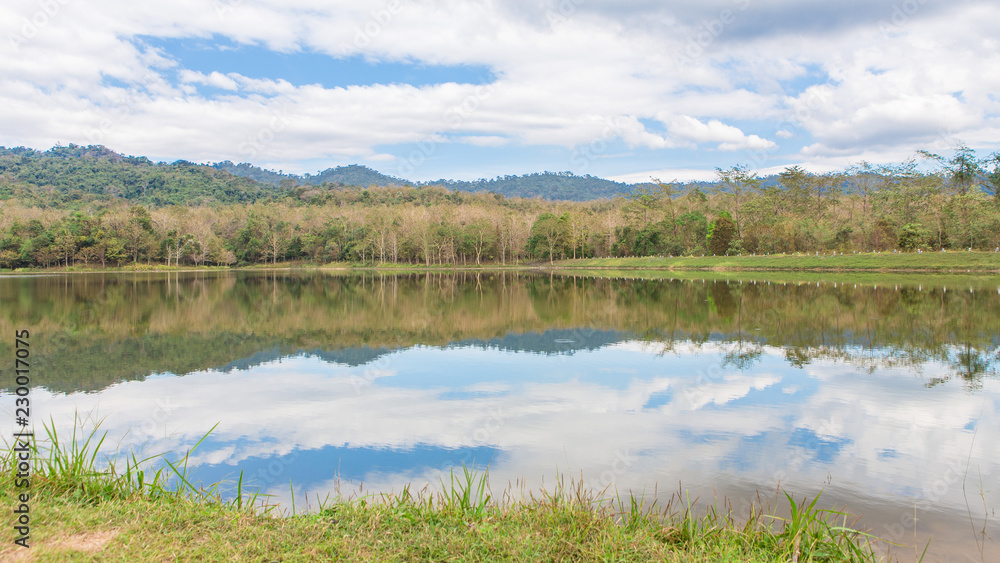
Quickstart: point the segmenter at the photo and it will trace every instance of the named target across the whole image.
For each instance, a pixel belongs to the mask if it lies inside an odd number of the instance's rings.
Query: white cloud
[[[491,135],[467,135],[453,139],[455,140],[476,146],[489,147],[495,147],[504,145],[508,143],[509,139],[501,136]]]
[[[738,128],[725,124],[718,120],[711,120],[706,124],[690,116],[679,116],[669,123],[669,129],[672,134],[682,139],[693,141],[697,143],[718,143],[719,150],[766,149],[775,148],[777,144],[755,135],[747,135]]]
[[[400,158],[388,148],[445,133],[451,140],[482,146],[549,145],[572,148],[606,137],[609,119],[621,121],[609,134],[631,147],[656,154],[694,147],[738,154],[768,152],[769,159],[817,165],[867,156],[885,160],[949,137],[995,149],[1000,124],[999,77],[984,70],[1000,66],[1000,48],[988,23],[1000,17],[1000,7],[990,2],[921,3],[919,9],[901,19],[888,4],[853,1],[845,3],[772,1],[724,3],[724,7],[677,2],[458,2],[451,0],[393,0],[382,5],[332,4],[311,0],[229,0],[123,4],[99,0],[86,4],[57,2],[51,15],[32,3],[0,8],[0,117],[5,124],[0,144],[45,147],[58,142],[100,142],[127,153],[196,160],[307,161]],[[456,83],[419,87],[402,84],[327,89],[317,84],[293,84],[276,77],[253,78],[223,69],[197,71],[146,45],[146,38],[225,38],[238,44],[261,45],[288,54],[309,50],[334,56],[361,55],[371,60],[488,67],[497,78],[491,89]],[[674,57],[709,27],[714,30],[697,55],[680,70]],[[286,112],[289,122],[266,143],[251,142],[267,130],[273,111]],[[660,132],[643,125],[655,119],[667,128]]]
[[[180,78],[183,83],[197,83],[228,90],[237,90],[239,85],[232,75],[224,75],[218,72],[213,72],[207,76],[201,73],[190,71],[185,69],[181,71]]]

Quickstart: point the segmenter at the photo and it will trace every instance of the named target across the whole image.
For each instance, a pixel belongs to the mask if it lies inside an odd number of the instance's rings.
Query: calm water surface
[[[5,335],[24,327],[32,331],[34,421],[53,419],[58,428],[71,428],[75,415],[98,421],[115,446],[181,455],[218,422],[218,426],[190,458],[194,477],[209,483],[245,474],[244,482],[287,500],[289,488],[313,498],[338,490],[398,491],[404,484],[435,485],[455,466],[488,466],[494,492],[519,483],[536,490],[562,474],[580,478],[593,489],[657,496],[662,503],[680,488],[704,500],[725,497],[739,513],[760,495],[773,501],[779,486],[801,498],[822,492],[821,503],[862,515],[861,525],[906,547],[931,540],[931,560],[1000,561],[996,508],[1000,505],[1000,378],[1000,283],[996,279],[872,278],[856,281],[601,279],[583,275],[474,274],[348,275],[268,272],[0,277],[0,327]],[[11,389],[4,386],[0,400],[7,419],[13,420]],[[4,340],[0,355],[11,358],[13,342]],[[901,559],[913,558],[912,546],[897,552]]]

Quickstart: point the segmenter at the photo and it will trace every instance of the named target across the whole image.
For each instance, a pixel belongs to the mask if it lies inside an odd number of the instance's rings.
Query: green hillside
[[[41,151],[23,147],[8,148],[0,147],[0,199],[16,198],[22,202],[43,207],[61,207],[97,199],[114,200],[122,199],[149,206],[178,205],[194,205],[213,202],[226,203],[249,203],[282,195],[279,188],[208,166],[196,164],[181,160],[172,163],[154,162],[145,157],[126,156],[99,145],[82,146],[70,144]]]

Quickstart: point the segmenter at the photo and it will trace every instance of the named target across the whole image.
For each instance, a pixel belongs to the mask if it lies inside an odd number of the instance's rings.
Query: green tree
[[[482,258],[488,256],[489,251],[495,243],[496,237],[496,231],[490,223],[485,219],[480,218],[472,221],[464,227],[463,238],[468,241],[468,244],[475,256],[475,261],[478,266],[481,262]]]
[[[784,197],[786,204],[798,213],[804,212],[808,207],[812,188],[815,178],[799,166],[788,167],[779,174],[780,181],[785,190]]]
[[[717,218],[711,231],[709,242],[709,250],[713,255],[722,256],[727,255],[729,251],[731,242],[736,238],[737,231],[735,222],[726,215],[722,215]]]
[[[682,252],[671,232],[674,227],[674,221],[663,220],[646,226],[635,234],[632,245],[632,254],[638,256],[646,256],[667,254],[676,255]]]
[[[13,269],[18,260],[18,253],[12,250],[6,249],[1,251],[0,252],[0,266],[5,267],[9,269]]]
[[[921,241],[924,240],[923,231],[922,227],[918,224],[908,223],[901,228],[898,237],[898,242],[899,248],[905,251],[914,251],[920,248]]]
[[[874,250],[883,251],[896,248],[898,243],[895,226],[889,219],[883,217],[876,221],[872,234],[872,247]]]
[[[557,253],[563,256],[567,237],[567,222],[550,213],[542,213],[532,226],[528,242],[528,252],[539,258],[548,258],[552,263]]]
[[[676,222],[678,237],[678,241],[684,254],[691,254],[704,251],[708,230],[708,221],[704,214],[698,211],[692,211],[679,216]]]
[[[77,241],[77,237],[63,229],[55,238],[52,246],[65,262],[65,266],[69,267],[69,260],[75,255],[78,246]]]
[[[233,249],[238,263],[255,263],[260,261],[264,258],[265,238],[265,226],[252,215],[247,221],[243,227],[237,234]]]
[[[116,237],[108,237],[101,242],[99,249],[99,259],[101,259],[102,267],[105,267],[107,261],[111,261],[118,265],[128,257],[124,241]]]

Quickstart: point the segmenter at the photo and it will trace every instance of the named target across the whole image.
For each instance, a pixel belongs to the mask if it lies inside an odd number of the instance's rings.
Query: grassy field
[[[600,258],[556,261],[551,267],[562,269],[576,268],[595,269],[654,269],[739,271],[744,270],[831,271],[897,271],[951,273],[982,272],[1000,272],[1000,252],[954,252],[890,253],[875,254],[792,254],[761,256],[723,256]]]
[[[253,496],[225,501],[217,494],[218,486],[203,488],[187,483],[184,457],[160,472],[139,471],[140,461],[132,459],[119,473],[101,470],[94,453],[101,438],[94,433],[36,452],[30,502],[30,549],[14,545],[14,529],[4,526],[8,536],[0,546],[2,561],[591,561],[657,561],[680,562],[751,561],[878,561],[874,539],[845,525],[848,517],[817,509],[817,503],[784,498],[786,518],[770,517],[769,504],[751,507],[749,519],[737,520],[731,510],[709,509],[696,516],[690,506],[649,507],[639,497],[600,499],[597,494],[570,483],[552,491],[523,495],[507,490],[495,495],[490,489],[486,473],[458,472],[436,492],[384,494],[326,500],[304,515],[261,505]],[[14,459],[9,452],[0,465],[0,495],[7,506],[18,506]]]

